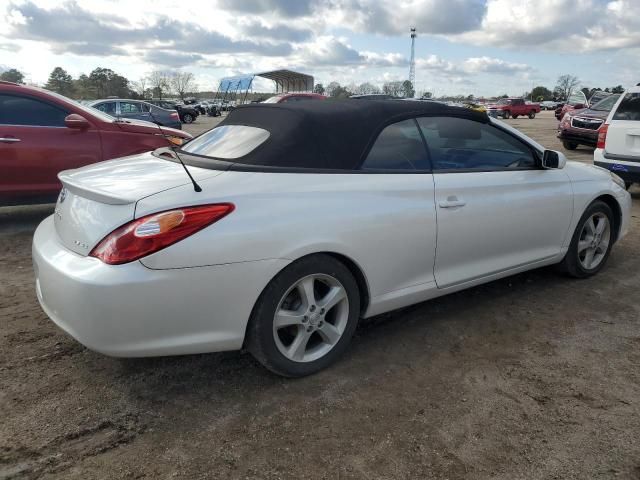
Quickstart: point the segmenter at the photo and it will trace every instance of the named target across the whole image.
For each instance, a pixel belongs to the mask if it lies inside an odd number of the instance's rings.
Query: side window
[[[640,121],[640,93],[626,93],[623,99],[619,105],[612,118],[612,120],[625,120]]]
[[[362,170],[430,170],[428,157],[419,131],[414,120],[410,119],[389,125],[382,130],[370,151],[362,166]]]
[[[95,108],[103,112],[113,116],[116,116],[116,103],[114,102],[106,102],[95,106],[94,108]]]
[[[132,102],[120,102],[120,110],[122,115],[131,114],[135,114],[142,113],[141,104]]]
[[[148,104],[142,103],[138,105],[140,106],[140,107],[143,112],[149,112],[150,108],[150,106]]]
[[[64,120],[68,113],[62,109],[36,99],[28,97],[13,95],[0,95],[0,124],[9,125],[36,126],[63,127],[65,126]]]
[[[417,120],[421,130],[426,140],[434,171],[477,170],[484,171],[526,168],[535,168],[536,164],[533,152],[528,146],[516,138],[492,125],[455,117],[422,117]]]

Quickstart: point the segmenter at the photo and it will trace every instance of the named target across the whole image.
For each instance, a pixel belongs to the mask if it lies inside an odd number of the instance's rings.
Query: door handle
[[[20,142],[21,140],[17,138],[11,137],[0,137],[0,142],[5,143],[13,143]]]
[[[450,196],[445,200],[439,200],[438,204],[440,208],[449,208],[462,207],[466,205],[465,201],[455,196]]]

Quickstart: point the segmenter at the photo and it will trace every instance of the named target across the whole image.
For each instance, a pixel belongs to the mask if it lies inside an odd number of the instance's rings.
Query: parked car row
[[[62,188],[57,176],[61,170],[71,169],[106,160],[145,152],[170,144],[178,145],[191,138],[189,134],[178,129],[158,125],[141,119],[153,120],[152,115],[164,115],[165,110],[155,107],[144,110],[144,102],[111,99],[95,102],[100,108],[94,108],[81,104],[61,95],[39,88],[0,81],[0,197],[0,206],[16,204],[50,202],[54,200]],[[179,127],[179,119],[168,116],[167,124]],[[148,117],[124,118],[125,115],[140,115],[147,112]]]

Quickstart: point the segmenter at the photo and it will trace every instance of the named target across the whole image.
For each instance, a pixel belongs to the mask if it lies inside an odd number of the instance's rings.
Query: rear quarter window
[[[614,114],[611,120],[625,120],[640,121],[640,92],[635,93],[626,93]]]

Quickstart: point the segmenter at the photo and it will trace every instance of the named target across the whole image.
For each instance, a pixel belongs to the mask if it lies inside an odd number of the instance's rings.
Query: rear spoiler
[[[79,182],[74,181],[71,174],[74,170],[67,170],[59,173],[58,178],[66,189],[73,193],[92,200],[111,205],[124,205],[134,203],[138,200],[136,197],[128,197],[118,196],[94,187],[88,188]]]

